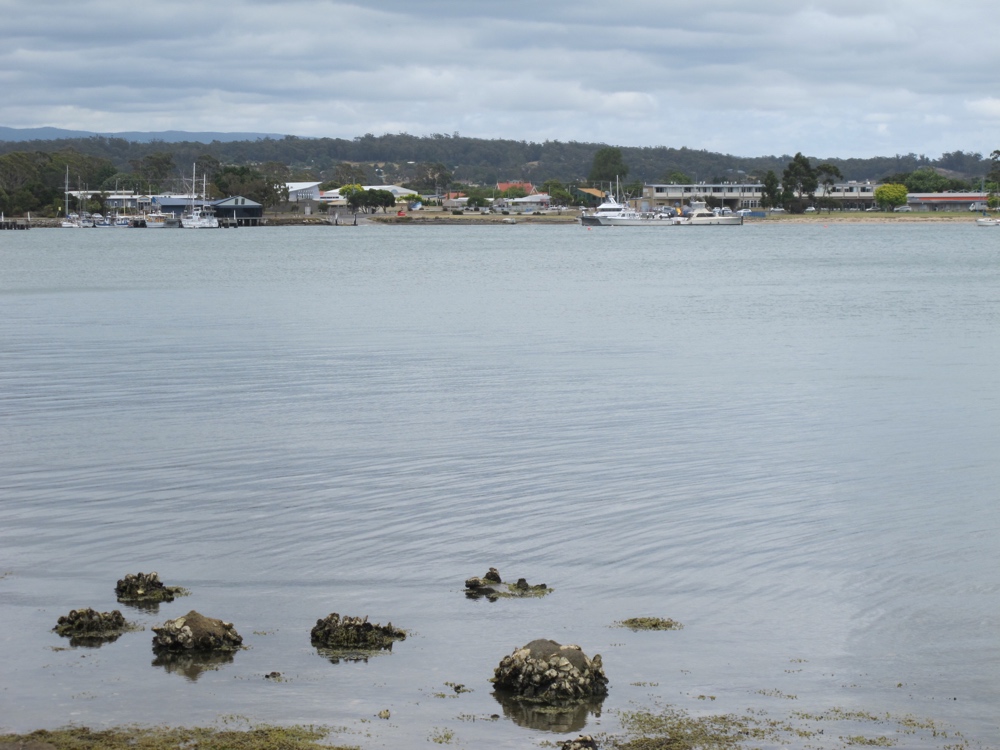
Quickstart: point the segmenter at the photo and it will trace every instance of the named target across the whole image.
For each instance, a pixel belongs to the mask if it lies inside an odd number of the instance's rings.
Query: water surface
[[[461,747],[519,747],[617,727],[616,711],[661,701],[695,712],[762,709],[774,714],[844,707],[933,718],[987,745],[1000,746],[1000,618],[997,489],[1000,485],[1000,248],[992,234],[974,226],[750,225],[735,228],[429,227],[266,228],[212,233],[30,231],[0,235],[0,604],[3,610],[0,730],[130,723],[203,724],[237,713],[256,721],[336,725],[340,741],[367,747],[417,748],[446,727]],[[488,679],[503,655],[539,636],[601,652],[612,687],[603,708],[553,732],[519,724],[493,697]],[[146,629],[99,648],[73,648],[49,630],[72,607],[116,608],[114,583],[126,573],[151,570],[193,593],[154,612],[122,608]],[[154,665],[148,628],[192,609],[234,622],[249,649],[206,671]],[[385,657],[332,665],[309,645],[314,620],[334,611],[405,627],[412,635]],[[491,602],[464,599],[461,582],[490,568],[556,589],[546,599]],[[611,627],[615,620],[648,614],[682,621],[682,632],[638,633]],[[444,682],[462,683],[474,691],[455,695]]]

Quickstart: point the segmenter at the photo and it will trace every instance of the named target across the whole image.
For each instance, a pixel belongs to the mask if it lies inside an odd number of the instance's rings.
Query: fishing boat
[[[196,165],[193,165],[192,180],[191,201],[187,212],[181,218],[181,228],[219,228],[220,224],[214,213],[214,209],[209,206],[204,205],[204,197],[206,193],[207,182],[203,174],[203,206],[195,207]]]
[[[170,226],[179,227],[181,223],[171,214],[166,214],[161,211],[145,212],[143,219],[146,228],[165,228]]]

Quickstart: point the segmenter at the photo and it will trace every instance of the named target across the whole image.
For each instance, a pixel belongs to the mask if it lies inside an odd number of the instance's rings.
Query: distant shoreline
[[[458,215],[443,211],[419,211],[400,216],[393,214],[357,214],[357,225],[369,225],[376,224],[401,226],[406,225],[506,225],[511,223],[541,225],[565,225],[578,223],[578,213],[569,211],[558,214],[529,214],[511,215],[468,213]],[[969,212],[888,213],[848,212],[820,213],[806,214],[770,214],[764,218],[746,217],[744,225],[806,224],[896,224],[951,223],[972,223],[980,214]],[[267,215],[265,227],[316,226],[333,226],[332,217],[321,215],[286,214]],[[61,219],[55,218],[32,218],[29,225],[33,228],[60,228]],[[355,214],[339,214],[337,226],[355,226]],[[27,218],[12,218],[11,221],[26,222]]]

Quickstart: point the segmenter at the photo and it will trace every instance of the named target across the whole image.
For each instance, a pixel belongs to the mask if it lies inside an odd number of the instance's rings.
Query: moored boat
[[[738,214],[718,214],[707,208],[704,203],[699,204],[695,203],[692,206],[692,210],[677,223],[682,226],[732,225],[743,225],[743,216]]]

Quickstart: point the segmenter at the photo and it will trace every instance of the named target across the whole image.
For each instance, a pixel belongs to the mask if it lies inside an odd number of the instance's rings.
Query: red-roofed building
[[[530,195],[537,192],[534,186],[529,182],[497,182],[497,188],[498,192],[502,193],[511,188],[520,188],[524,190],[526,195]]]

